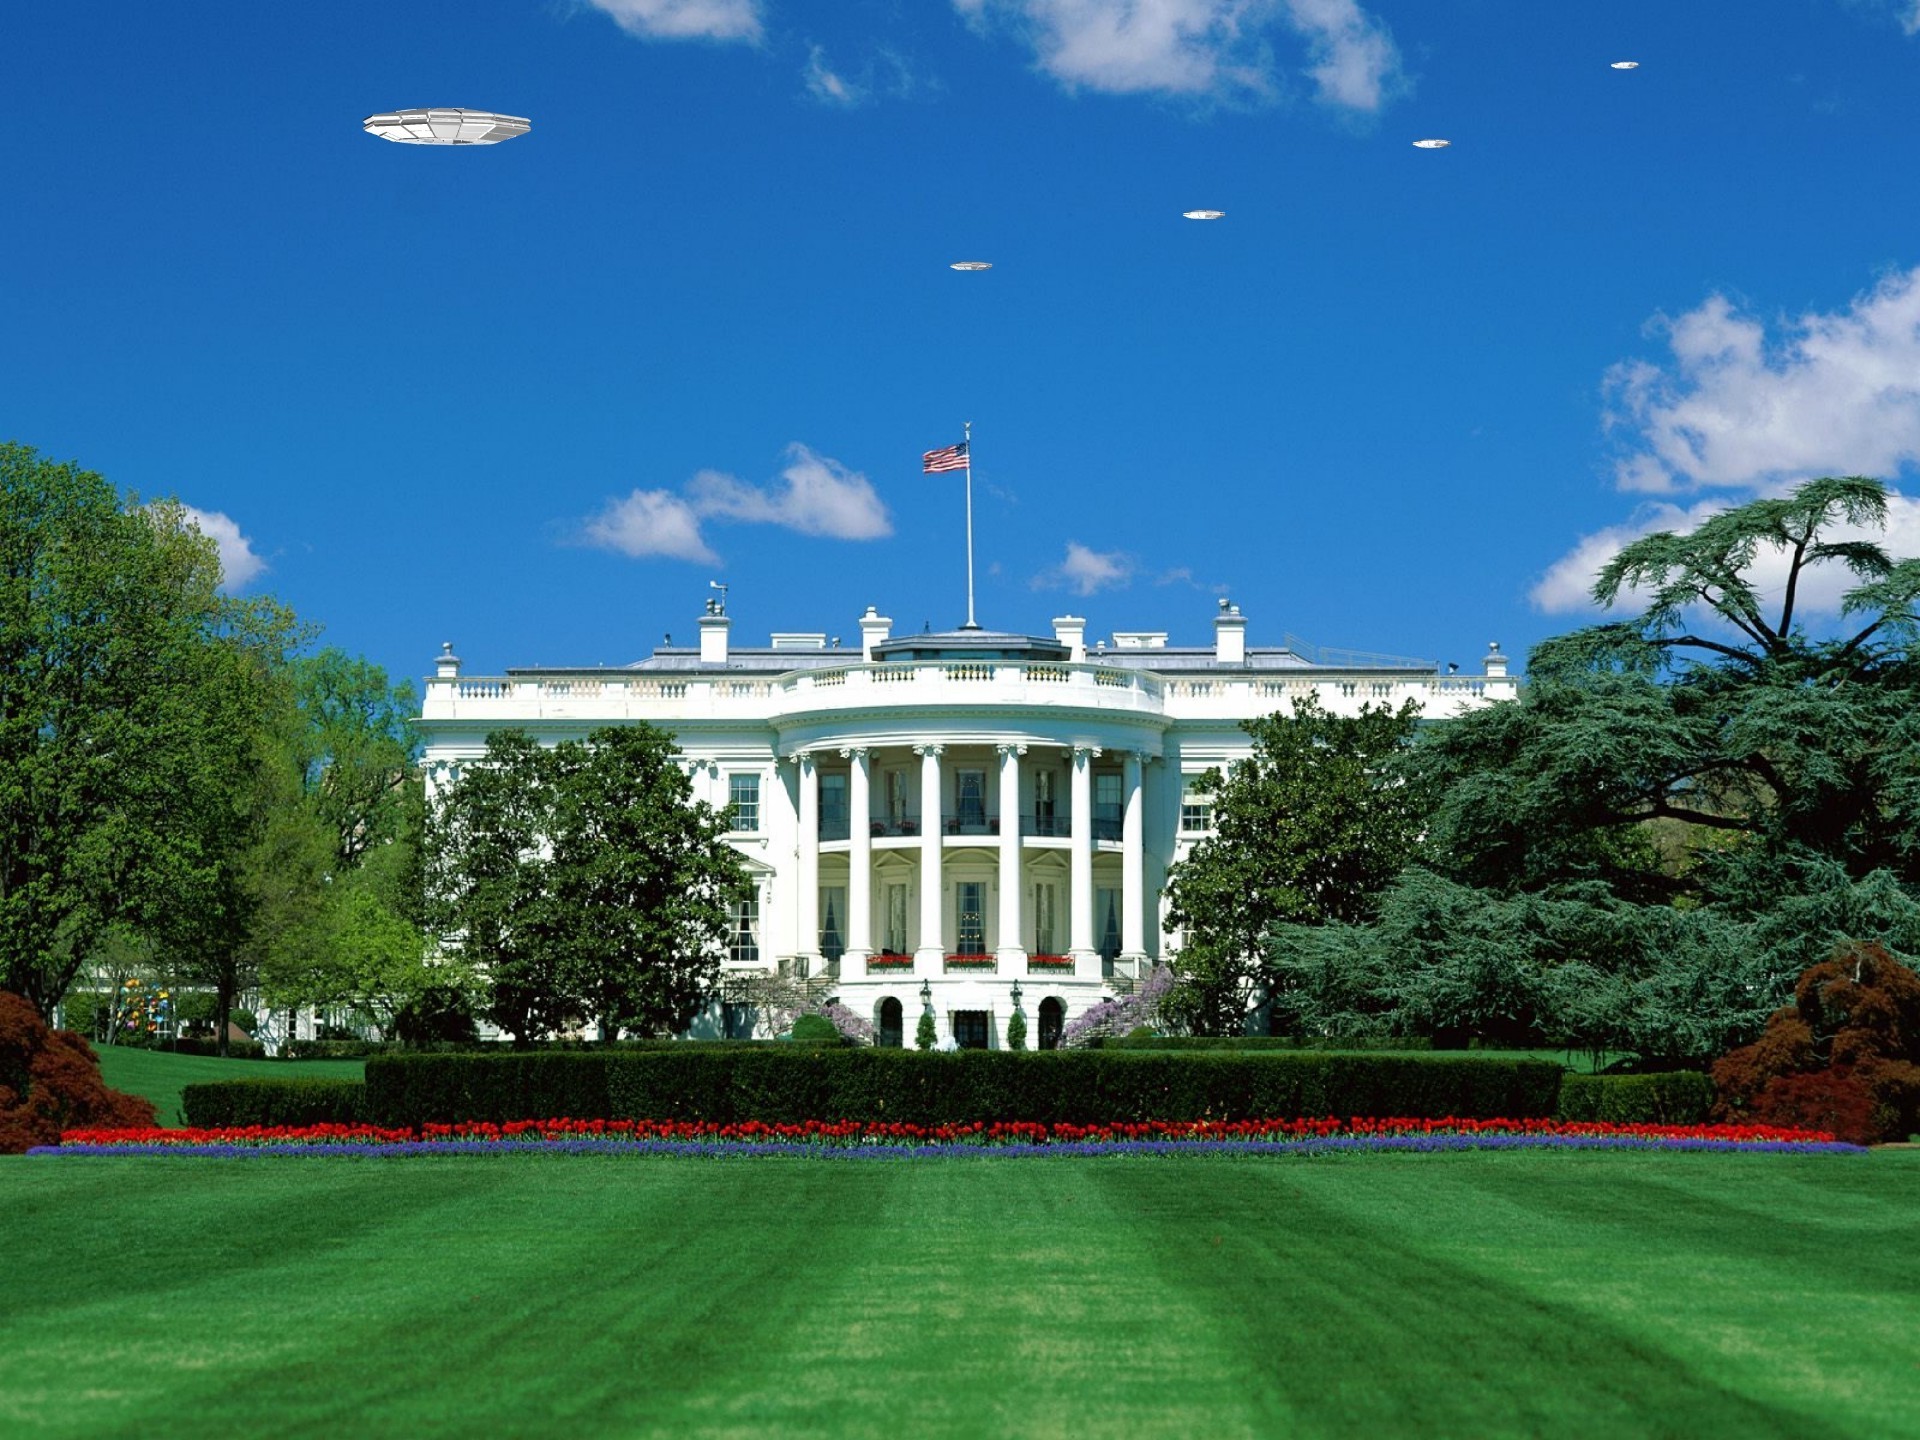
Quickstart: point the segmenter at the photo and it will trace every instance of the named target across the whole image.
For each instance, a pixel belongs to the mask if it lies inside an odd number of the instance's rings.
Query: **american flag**
[[[969,468],[968,443],[964,441],[955,445],[923,453],[923,473],[931,474]]]

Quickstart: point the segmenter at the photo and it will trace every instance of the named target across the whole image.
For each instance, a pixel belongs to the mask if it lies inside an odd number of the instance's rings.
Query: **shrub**
[[[1563,1120],[1625,1124],[1693,1125],[1709,1120],[1716,1096],[1712,1080],[1698,1071],[1677,1071],[1660,1073],[1619,1075],[1565,1075],[1561,1081],[1557,1117]]]
[[[292,1126],[332,1123],[347,1124],[362,1123],[367,1119],[366,1088],[361,1082],[311,1079],[247,1079],[188,1084],[182,1091],[182,1110],[189,1127]]]
[[[923,1009],[917,1025],[915,1037],[915,1048],[920,1051],[932,1051],[938,1043],[934,1017],[930,1010]]]
[[[1713,1079],[1719,1092],[1715,1118],[1744,1123],[1807,1124],[1808,1114],[1829,1116],[1815,1126],[1857,1143],[1905,1138],[1920,1122],[1920,974],[1876,942],[1849,941],[1837,947],[1830,958],[1809,968],[1796,983],[1794,1002],[1775,1011],[1758,1041],[1730,1052],[1713,1066]]]
[[[1428,1037],[1293,1037],[1258,1035],[1199,1036],[1129,1035],[1089,1041],[1100,1048],[1176,1051],[1331,1051],[1404,1053],[1432,1051],[1435,1047]]]
[[[1023,1013],[1016,1008],[1009,1017],[1007,1029],[1007,1050],[1016,1052],[1025,1051],[1027,1047],[1027,1024]]]
[[[842,1035],[831,1019],[821,1014],[811,1013],[798,1016],[791,1027],[790,1038],[793,1042],[836,1044],[844,1043]]]
[[[478,1040],[478,1033],[471,997],[461,988],[450,986],[431,986],[399,1009],[394,1018],[394,1033],[400,1041],[411,1047],[422,1048],[447,1044],[469,1044]]]
[[[379,1124],[548,1118],[700,1119],[710,1121],[895,1120],[920,1124],[1005,1120],[1088,1123],[1126,1120],[1321,1116],[1548,1117],[1555,1113],[1562,1069],[1549,1062],[1295,1053],[1170,1054],[1106,1049],[1044,1052],[964,1051],[918,1055],[876,1048],[682,1044],[663,1048],[486,1055],[464,1054],[371,1057],[367,1062],[368,1118]]]
[[[83,1037],[68,1031],[53,1031],[23,997],[0,991],[0,1154],[21,1153],[36,1145],[57,1143],[63,1130],[89,1126],[149,1126],[155,1123],[154,1106],[144,1099],[110,1089],[102,1081],[94,1051]]]
[[[220,1055],[218,1040],[210,1038],[181,1037],[151,1048],[187,1055],[211,1057]],[[263,1043],[253,1040],[229,1039],[226,1058],[256,1060],[267,1058]]]
[[[395,1053],[403,1048],[398,1042],[354,1040],[291,1040],[284,1043],[280,1051],[280,1058],[290,1060],[332,1059],[357,1059],[375,1055]]]

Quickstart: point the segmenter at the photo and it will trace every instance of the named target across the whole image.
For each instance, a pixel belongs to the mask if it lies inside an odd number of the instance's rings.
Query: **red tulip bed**
[[[298,1156],[394,1158],[438,1154],[568,1153],[721,1158],[769,1156],[869,1159],[893,1158],[1233,1154],[1310,1156],[1360,1152],[1494,1150],[1672,1150],[1812,1154],[1864,1154],[1864,1147],[1837,1142],[1829,1132],[1751,1125],[1673,1126],[1525,1119],[1331,1118],[1120,1122],[1090,1125],[1005,1122],[938,1125],[811,1121],[795,1124],[550,1119],[501,1123],[425,1124],[413,1129],[334,1124],[220,1129],[80,1129],[64,1133],[61,1144],[29,1152],[53,1156],[162,1155],[219,1158]]]

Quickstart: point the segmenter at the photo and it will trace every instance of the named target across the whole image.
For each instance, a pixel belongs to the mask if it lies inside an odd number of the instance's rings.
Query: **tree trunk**
[[[223,980],[216,988],[218,1017],[217,1022],[217,1053],[220,1058],[229,1058],[229,1031],[233,1006],[233,988]]]

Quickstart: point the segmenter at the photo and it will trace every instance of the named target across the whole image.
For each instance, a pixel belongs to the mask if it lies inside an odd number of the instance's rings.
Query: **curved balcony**
[[[858,663],[824,669],[789,672],[773,681],[772,710],[778,715],[886,706],[1051,707],[1158,714],[1163,709],[1164,685],[1156,676],[1111,666],[1057,662],[948,660],[884,663]]]

